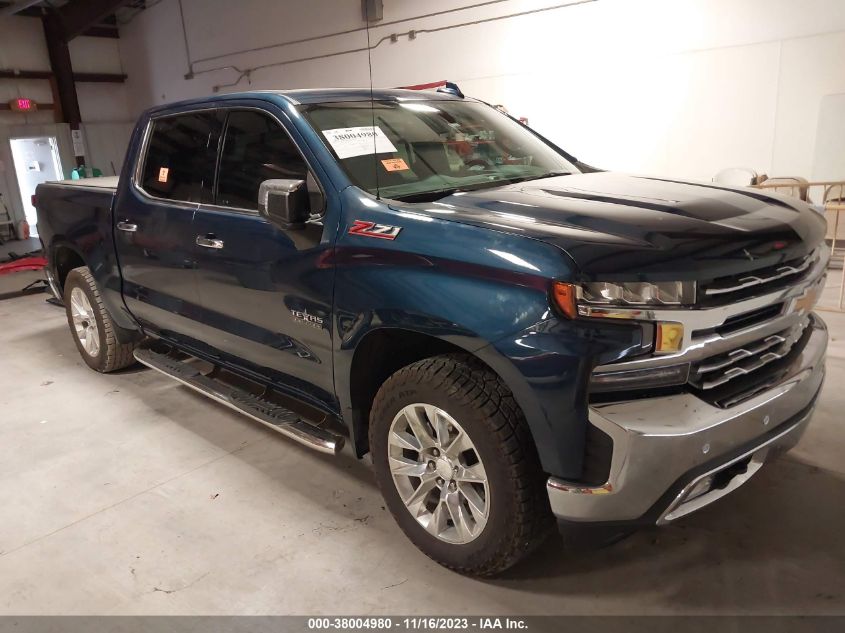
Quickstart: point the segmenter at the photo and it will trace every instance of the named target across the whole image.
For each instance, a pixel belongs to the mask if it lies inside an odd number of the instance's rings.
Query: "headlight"
[[[581,285],[581,300],[589,304],[612,305],[622,306],[627,305],[672,305],[675,306],[695,303],[695,282],[624,282],[620,283],[604,282],[589,282]]]
[[[658,354],[674,353],[683,350],[685,336],[683,324],[673,321],[661,321],[647,311],[652,308],[671,308],[694,305],[696,296],[696,283],[692,281],[672,282],[588,282],[581,284],[554,282],[552,295],[555,303],[567,318],[585,317],[642,320],[656,322],[654,352]]]
[[[614,311],[607,308],[653,308],[686,306],[695,304],[696,286],[694,281],[676,282],[589,282],[578,284],[555,282],[553,286],[553,296],[557,305],[567,317],[572,318],[576,316],[615,318],[643,318],[635,310],[621,311]]]

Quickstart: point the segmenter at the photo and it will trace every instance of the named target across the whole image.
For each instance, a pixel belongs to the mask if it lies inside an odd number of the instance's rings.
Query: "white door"
[[[31,236],[37,236],[37,217],[36,210],[31,201],[37,185],[43,182],[60,180],[64,179],[59,156],[57,138],[45,136],[32,138],[15,138],[10,141],[16,176],[26,219],[30,227]]]

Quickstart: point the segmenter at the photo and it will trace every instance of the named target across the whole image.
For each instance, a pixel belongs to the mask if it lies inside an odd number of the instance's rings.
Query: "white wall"
[[[606,168],[710,179],[721,167],[746,165],[771,174],[812,176],[820,105],[825,95],[845,92],[845,3],[841,0],[600,0],[565,8],[417,36],[380,44],[372,53],[375,86],[388,87],[448,79],[457,81],[467,94],[506,105],[513,114],[528,117],[531,125],[583,160]],[[262,0],[183,0],[190,58],[194,59],[364,26],[359,0],[312,0],[305,2]],[[233,81],[239,74],[230,68],[184,80],[188,65],[177,0],[164,0],[138,16],[121,31],[121,47],[126,71],[129,105],[134,115],[149,105],[212,93],[212,86]],[[223,90],[368,85],[367,57],[364,52],[255,70],[250,81]],[[366,33],[362,31],[327,39],[194,64],[196,71],[226,64],[243,68],[367,46]],[[391,33],[440,27],[560,4],[567,0],[510,0],[486,6],[389,26],[374,25],[370,33],[372,43]],[[472,0],[457,3],[444,0],[384,0],[384,22],[471,4]]]
[[[49,70],[49,60],[41,23],[38,19],[16,16],[10,17],[0,17],[0,68],[15,70]],[[51,103],[53,99],[49,82],[40,80],[15,80],[4,79],[0,81],[0,103],[6,103],[11,99],[23,96],[33,98],[36,102]],[[18,125],[22,123],[53,123],[53,112],[44,110],[31,114],[20,114],[7,111],[0,111],[0,125]]]

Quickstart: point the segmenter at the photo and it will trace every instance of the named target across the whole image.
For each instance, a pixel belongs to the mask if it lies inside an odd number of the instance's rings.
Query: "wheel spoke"
[[[73,292],[71,296],[71,308],[72,316],[76,318],[84,319],[85,315],[85,310],[81,303],[77,292]]]
[[[434,489],[436,484],[434,478],[430,478],[426,479],[423,479],[420,484],[404,503],[414,518],[419,517],[421,509],[423,509],[424,503],[429,493]]]
[[[422,448],[426,448],[434,446],[435,442],[428,428],[427,422],[423,418],[418,407],[409,407],[404,410],[405,417],[413,434],[417,439]]]
[[[402,475],[412,477],[422,477],[427,471],[427,464],[424,462],[419,462],[408,458],[390,457],[389,459],[391,471],[395,475]]]
[[[434,429],[437,443],[444,448],[449,445],[450,441],[449,434],[449,430],[450,422],[442,415],[441,415],[436,407],[427,407],[426,411]]]
[[[455,438],[448,446],[444,447],[444,451],[451,459],[456,459],[464,452],[468,450],[474,450],[474,445],[466,433],[461,430]]]
[[[487,480],[486,473],[482,464],[479,462],[471,466],[459,466],[458,470],[453,479],[464,482],[469,482],[482,483]]]
[[[426,526],[425,525],[427,531],[435,536],[440,535],[446,527],[447,512],[444,508],[445,504],[442,502],[438,502]]]
[[[96,344],[94,334],[89,327],[86,332],[85,341],[85,348],[88,353],[92,356],[96,354],[95,346]]]
[[[486,522],[486,503],[471,484],[459,485],[458,490],[461,496],[466,500],[472,516],[478,526],[481,530]]]
[[[469,524],[464,507],[459,501],[459,497],[457,493],[447,494],[446,503],[450,517],[461,541],[466,542],[472,538],[472,530]]]
[[[395,431],[390,434],[390,443],[401,448],[419,451],[422,447],[419,441],[415,436],[403,431]]]

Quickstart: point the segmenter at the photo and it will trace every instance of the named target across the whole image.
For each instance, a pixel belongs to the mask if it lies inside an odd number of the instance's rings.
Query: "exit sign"
[[[11,110],[19,112],[31,112],[37,110],[37,104],[34,100],[27,98],[18,98],[10,100],[9,105]]]

